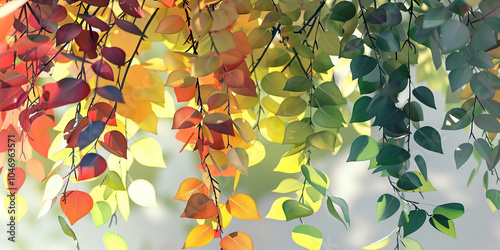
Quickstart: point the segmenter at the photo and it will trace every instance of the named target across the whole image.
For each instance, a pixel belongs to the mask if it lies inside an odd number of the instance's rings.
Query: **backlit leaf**
[[[128,193],[130,197],[130,199],[140,206],[149,207],[155,207],[157,206],[155,190],[153,186],[149,181],[143,179],[139,179],[134,181],[129,185],[128,189]]]
[[[389,194],[385,194],[381,196],[380,196],[377,202],[377,214],[376,221],[378,222],[386,219],[392,216],[399,209],[400,205],[400,204],[399,200],[395,197]]]
[[[163,168],[167,166],[164,161],[161,145],[157,141],[150,137],[145,137],[135,142],[129,147],[136,161],[146,166],[153,167],[159,167]]]
[[[430,224],[435,228],[441,232],[454,238],[456,238],[456,233],[454,223],[453,221],[444,216],[439,214],[434,214],[429,220]]]
[[[451,220],[456,219],[462,216],[464,212],[464,207],[462,204],[458,203],[449,203],[441,205],[440,205],[434,208],[433,213],[434,214],[439,214],[444,216]]]
[[[93,207],[91,211],[92,219],[93,217],[94,225],[97,227],[101,226],[104,224],[108,221],[112,214],[111,212],[111,208],[108,203],[107,203],[103,201],[97,201]]]
[[[177,200],[188,201],[191,196],[192,195],[196,193],[201,193],[207,195],[209,194],[209,191],[207,187],[201,180],[194,178],[188,178],[183,181],[180,185],[176,195],[175,195],[173,199]]]
[[[101,156],[97,154],[93,153],[89,153],[83,157],[78,166],[78,181],[86,180],[92,178],[96,177],[102,174],[107,168],[107,163],[105,159]]]
[[[231,148],[227,153],[227,159],[229,163],[229,164],[244,174],[248,174],[249,158],[247,152],[243,148],[239,147],[235,148]]]
[[[297,225],[292,231],[292,239],[299,245],[307,249],[315,250],[319,250],[321,248],[323,237],[320,231],[314,227],[309,225]]]
[[[250,236],[243,232],[241,232],[237,231],[239,232],[234,232],[227,235],[223,238],[220,242],[221,249],[226,250],[253,250],[253,242]]]
[[[218,209],[212,199],[208,198],[207,195],[200,193],[195,193],[190,196],[185,209],[181,216],[182,217],[192,218],[199,219],[206,219],[210,218],[214,216],[218,213]]]
[[[103,239],[104,244],[107,250],[127,250],[128,248],[127,244],[123,237],[117,233],[113,232],[108,232],[104,234]]]
[[[361,161],[368,160],[378,155],[379,151],[378,143],[371,137],[369,136],[363,135],[355,139],[351,145],[350,153],[348,158],[347,161]]]
[[[72,225],[77,221],[90,212],[93,206],[93,201],[90,195],[82,191],[72,190],[73,191],[68,191],[61,197],[60,201],[60,205],[62,210]]]
[[[226,207],[229,213],[235,217],[242,219],[253,220],[262,220],[258,212],[255,202],[251,197],[247,195],[242,193],[237,193],[239,194],[235,194],[229,198],[226,204]]]
[[[328,187],[328,178],[324,172],[307,165],[301,165],[301,170],[304,176],[308,183],[324,196],[325,194],[326,196],[326,190]]]
[[[493,212],[498,211],[496,210],[500,209],[500,191],[495,189],[490,189],[486,191],[486,197],[488,204]]]
[[[169,15],[160,21],[160,22],[155,32],[157,33],[164,34],[172,34],[180,32],[184,27],[185,25],[185,20],[181,17],[177,15]]]
[[[182,248],[182,249],[200,247],[205,245],[211,242],[214,237],[214,232],[212,228],[210,226],[202,224],[195,227],[190,231]]]

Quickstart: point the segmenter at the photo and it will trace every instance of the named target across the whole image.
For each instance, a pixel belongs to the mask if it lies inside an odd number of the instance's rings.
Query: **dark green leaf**
[[[489,174],[488,176],[489,172],[487,171],[486,170],[483,176],[483,185],[485,192],[488,190],[489,184]]]
[[[473,147],[472,144],[468,143],[463,143],[460,145],[455,149],[454,156],[455,161],[457,169],[459,169],[470,157],[473,151]]]
[[[449,74],[449,80],[451,88],[451,91],[454,92],[459,89],[466,84],[472,79],[473,74],[472,70],[471,65],[470,65],[466,63],[460,67],[453,69]]]
[[[490,99],[480,99],[481,105],[483,107],[491,114],[498,118],[500,118],[500,103],[497,102],[497,101]]]
[[[286,127],[283,142],[283,144],[293,144],[304,143],[309,135],[313,134],[314,130],[308,122],[299,121],[295,121],[291,123]]]
[[[472,62],[471,64],[477,67],[487,69],[495,67],[492,61],[492,58],[487,52],[483,51],[477,51],[471,48],[468,52],[472,55],[469,57],[472,57]]]
[[[417,143],[418,144],[424,148],[434,152],[440,153],[442,154],[443,153],[441,143],[441,139],[438,131],[434,129],[435,128],[429,126],[425,126],[417,130],[414,134],[414,138]]]
[[[440,26],[443,24],[452,17],[452,12],[444,8],[434,8],[436,9],[431,9],[426,12],[423,19],[422,28],[426,29]]]
[[[474,147],[478,153],[486,162],[489,170],[492,170],[494,166],[493,152],[489,145],[487,141],[481,138],[479,138],[474,141]]]
[[[397,187],[398,187],[403,190],[412,190],[417,189],[422,186],[422,184],[419,178],[415,173],[411,172],[407,172],[403,174],[402,174],[397,183]]]
[[[347,162],[354,161],[361,161],[368,160],[378,155],[379,151],[379,148],[377,143],[372,137],[364,135],[362,135],[355,139],[351,145],[350,153]]]
[[[493,98],[495,93],[495,89],[500,89],[500,78],[492,73],[488,71],[483,71],[473,75],[471,80],[470,81],[470,85],[473,92],[478,96],[482,98]]]
[[[488,24],[484,23],[473,35],[471,41],[472,46],[477,50],[483,50],[485,51],[496,45],[497,45],[497,40],[491,28]]]
[[[342,53],[350,53],[355,52],[363,46],[364,44],[363,40],[360,38],[355,38],[347,42],[343,48]]]
[[[409,218],[405,211],[403,209],[400,214],[400,216],[398,222],[398,227],[402,227],[405,224],[409,222]]]
[[[496,117],[491,114],[482,114],[474,118],[474,122],[479,128],[488,132],[495,133],[499,133],[500,131],[500,124],[498,121]]]
[[[378,65],[377,60],[371,57],[364,55],[358,55],[351,61],[350,66],[352,74],[352,78],[353,80],[366,75],[372,71]]]
[[[461,51],[451,53],[451,54],[446,57],[446,69],[448,70],[452,70],[461,67],[467,62],[468,58],[467,53],[466,54],[463,50],[459,50]]]
[[[400,204],[399,200],[395,197],[389,194],[385,194],[381,196],[380,196],[377,202],[377,211],[376,222],[378,222],[386,219],[390,217],[395,213],[396,213],[400,206]]]
[[[500,191],[495,189],[489,189],[488,191],[487,189],[486,195],[487,201],[492,211],[494,212],[500,209]]]
[[[385,9],[386,8],[378,8],[376,9],[375,9],[369,14],[367,18],[367,22],[373,24],[384,24],[387,20],[387,13]]]
[[[376,116],[375,120],[372,125],[373,126],[387,126],[395,124],[399,122],[402,122],[406,117],[404,112],[400,109],[395,106],[390,105],[392,106],[387,106],[379,112]]]
[[[301,168],[302,173],[309,184],[313,187],[324,196],[325,194],[326,196],[326,190],[328,186],[328,179],[325,173],[310,166],[304,165],[302,165]]]
[[[392,3],[384,3],[386,4],[382,4],[379,8],[387,10],[386,11],[386,19],[387,19],[384,25],[391,26],[395,26],[401,23],[402,17],[400,10],[398,7],[398,4]]]
[[[327,206],[328,210],[332,216],[333,216],[342,223],[345,227],[347,230],[347,226],[340,216],[338,212],[336,210],[330,197],[327,197]]]
[[[409,159],[410,155],[405,149],[394,145],[389,144],[385,144],[380,150],[376,158],[379,165],[391,165],[401,163]]]
[[[454,238],[456,238],[455,226],[454,225],[453,221],[442,215],[438,214],[432,216],[429,220],[430,224],[435,228],[441,232]]]
[[[344,121],[344,119],[339,109],[336,107],[332,105],[324,105],[319,107],[319,108],[314,114],[312,118],[314,124],[324,127],[331,128],[336,128],[343,127]]]
[[[426,163],[424,159],[421,155],[417,155],[416,157],[415,155],[415,161],[417,165],[417,166],[422,174],[422,177],[423,175],[425,181],[428,181],[427,176],[427,168]]]
[[[412,90],[413,95],[421,102],[425,105],[432,108],[436,109],[433,93],[430,90],[430,89],[424,86],[420,86]]]
[[[411,120],[416,122],[423,121],[424,119],[423,111],[419,103],[414,101],[412,101],[408,103],[403,107],[403,110],[407,118],[408,118]],[[354,113],[354,108],[353,111]]]
[[[404,230],[404,237],[406,237],[412,233],[418,230],[424,223],[426,219],[426,212],[423,210],[411,210],[408,216],[410,221],[403,226]]]
[[[354,4],[350,2],[344,1],[337,3],[333,8],[331,12],[332,14],[330,18],[330,19],[343,22],[347,21],[353,18],[356,14],[356,8]]]
[[[439,214],[444,216],[451,220],[456,219],[462,216],[464,212],[464,207],[462,204],[458,203],[450,203],[446,204],[440,205],[434,208],[433,213],[434,215]]]
[[[350,123],[357,122],[362,122],[370,120],[373,116],[368,111],[368,107],[372,100],[372,98],[368,96],[362,96],[354,103],[353,108],[351,119]]]
[[[400,43],[398,38],[394,32],[390,30],[387,30],[383,32],[377,37],[376,44],[376,45],[380,50],[388,52],[400,52],[401,50]]]
[[[470,34],[469,30],[465,24],[456,20],[452,19],[448,19],[440,28],[441,38],[441,48],[443,53],[448,53],[464,48],[467,43],[468,43],[470,38]]]
[[[303,76],[292,76],[292,77],[288,79],[285,86],[283,90],[295,92],[303,92],[307,91],[311,89],[313,85],[312,81],[307,78]]]
[[[450,110],[449,110],[445,116],[445,119],[443,123],[442,128],[444,130],[458,130],[467,127],[471,122],[471,118],[464,109],[458,108],[454,108]]]
[[[289,221],[298,218],[306,217],[312,215],[314,212],[312,208],[308,205],[304,203],[300,202],[296,200],[287,200],[283,203],[282,207],[286,217],[286,221]]]
[[[338,205],[341,209],[343,214],[344,219],[350,226],[350,221],[349,210],[348,205],[345,200],[339,197],[331,196],[328,197],[331,198],[334,204]]]

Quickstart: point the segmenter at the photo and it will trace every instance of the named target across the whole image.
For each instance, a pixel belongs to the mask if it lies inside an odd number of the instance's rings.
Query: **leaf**
[[[339,38],[336,34],[331,31],[319,31],[318,34],[319,32],[317,39],[317,44],[320,50],[329,55],[331,55],[338,56],[340,51],[340,42]]]
[[[438,131],[428,125],[417,130],[414,134],[414,138],[417,143],[418,144],[424,148],[434,152],[440,153],[442,154],[443,153],[441,145],[441,138]]]
[[[209,191],[207,187],[201,180],[194,178],[187,178],[181,183],[177,192],[173,199],[178,200],[184,201],[188,201],[191,196],[196,193],[201,193],[207,196],[209,195]]]
[[[404,244],[406,250],[423,250],[423,248],[420,243],[415,240],[414,240],[410,238],[403,238],[402,240],[402,244]]]
[[[185,21],[181,16],[175,15],[169,15],[160,21],[155,32],[155,33],[166,34],[174,34],[180,32],[185,26]]]
[[[376,40],[376,45],[380,50],[388,52],[401,52],[401,49],[399,40],[395,33],[391,30],[387,30],[379,34],[379,35]]]
[[[409,221],[403,225],[404,231],[404,237],[406,237],[412,233],[416,231],[423,225],[426,220],[427,215],[425,214],[427,213],[423,210],[411,210],[408,215]]]
[[[25,168],[27,173],[32,177],[36,179],[41,182],[45,179],[45,169],[43,164],[42,161],[37,158],[30,158],[26,164]]]
[[[474,141],[474,147],[478,153],[486,162],[489,170],[492,170],[494,166],[493,155],[493,153],[487,141],[481,138],[479,138]]]
[[[291,76],[287,81],[285,86],[283,90],[287,91],[300,92],[304,92],[310,90],[313,86],[313,85],[312,81],[307,78],[303,76]]]
[[[244,119],[240,118],[233,119],[233,123],[236,129],[244,141],[248,143],[258,139],[258,136],[257,136],[249,122]]]
[[[366,75],[376,68],[377,66],[377,60],[371,57],[364,55],[359,55],[352,59],[352,60],[350,64],[351,71],[353,80]]]
[[[143,33],[141,29],[139,29],[139,27],[133,23],[126,20],[116,19],[115,20],[115,25],[116,25],[122,30],[131,34],[133,34],[139,36],[143,36]],[[132,0],[124,0],[126,1],[134,1]],[[124,1],[123,0],[119,0],[122,1]],[[144,37],[146,37],[145,34]]]
[[[44,191],[43,200],[46,201],[51,200],[57,196],[64,186],[65,185],[65,181],[62,177],[62,176],[58,174],[54,174],[46,181],[46,185]]]
[[[288,200],[293,200],[292,198],[288,197],[281,197],[277,199],[276,199],[271,206],[271,207],[268,213],[265,217],[265,218],[279,220],[286,220],[286,216],[283,210],[283,203]]]
[[[451,19],[447,19],[440,29],[441,37],[441,48],[443,53],[448,53],[464,48],[469,41],[470,37],[470,32],[466,25],[461,22],[457,20]]]
[[[81,24],[77,23],[67,23],[58,28],[56,32],[56,46],[58,46],[61,44],[67,43],[75,38],[81,33],[82,29],[82,28]]]
[[[378,164],[383,165],[391,165],[401,163],[409,159],[410,158],[410,154],[403,148],[393,145],[389,144],[384,146],[380,149],[380,150],[376,158]]]
[[[105,246],[107,250],[127,250],[128,248],[126,241],[124,240],[122,236],[121,237],[118,233],[112,232],[108,232],[103,235],[103,241]]]
[[[89,153],[83,157],[79,164],[77,168],[78,170],[78,176],[77,181],[81,181],[97,177],[103,173],[107,168],[107,163],[105,159],[101,156],[97,154],[93,153]]]
[[[435,8],[428,10],[425,14],[423,19],[422,28],[426,29],[440,26],[452,17],[452,12],[445,8]]]
[[[136,203],[138,205],[146,207],[155,207],[157,206],[155,190],[152,184],[146,180],[142,179],[137,179],[139,180],[135,180],[131,183],[130,184],[128,188],[128,193],[130,197],[130,199]]]
[[[235,194],[229,198],[226,204],[226,208],[231,215],[237,218],[249,220],[262,220],[258,212],[255,202],[251,197],[247,195],[242,193],[237,193],[239,194]]]
[[[74,232],[68,225],[65,220],[62,216],[58,216],[58,220],[62,230],[65,234],[74,239],[76,246],[78,250],[80,249],[79,247],[79,243],[77,238]]]
[[[500,78],[488,71],[482,71],[473,75],[470,81],[470,86],[472,90],[477,96],[486,99],[494,98],[495,90],[500,88]]]
[[[496,117],[491,114],[482,114],[480,115],[475,117],[474,120],[475,125],[476,125],[481,129],[488,132],[495,133],[499,133],[500,131],[500,124],[497,119]]]
[[[342,114],[338,108],[332,105],[323,105],[325,106],[320,106],[319,108],[314,114],[312,118],[313,122],[318,125],[323,127],[330,128],[336,128],[343,127],[345,122],[343,117]]]
[[[441,205],[440,205],[434,208],[433,213],[434,215],[439,214],[444,216],[451,220],[456,219],[462,216],[464,212],[464,207],[462,204],[458,203],[449,203]]]
[[[130,150],[135,160],[141,164],[146,166],[153,167],[158,167],[165,168],[166,166],[163,157],[162,149],[160,144],[154,139],[150,137],[145,137],[135,142],[130,146]]]
[[[232,166],[238,170],[242,173],[246,175],[248,174],[249,160],[249,158],[247,152],[243,148],[239,147],[235,148],[232,148],[228,150],[227,155],[227,159],[230,165]]]
[[[417,166],[421,173],[425,181],[428,181],[427,174],[427,168],[425,160],[421,155],[417,155],[416,157],[415,155],[415,161],[417,165]]]
[[[306,217],[312,215],[314,211],[313,210],[310,206],[302,202],[295,200],[286,200],[285,202],[284,200],[282,207],[286,217],[286,221],[289,221],[298,218]]]
[[[333,8],[332,7],[330,19],[338,21],[345,22],[353,18],[356,14],[356,8],[354,4],[350,2],[345,1],[337,3]]]
[[[371,159],[376,156],[378,155],[379,151],[378,143],[371,137],[370,136],[362,135],[355,139],[351,145],[349,156],[347,159],[347,162],[354,161],[362,161]]]
[[[47,108],[53,108],[69,104],[78,102],[82,100],[88,96],[90,92],[90,88],[88,84],[84,81],[80,79],[69,78],[65,78],[60,80],[56,83],[48,83],[43,86],[43,99],[47,104]]]
[[[443,130],[458,130],[467,127],[471,122],[471,118],[467,113],[466,111],[460,108],[454,108],[450,110],[449,110],[445,116],[442,127]]]
[[[116,47],[103,47],[101,50],[101,52],[104,58],[110,62],[118,66],[122,66],[125,65],[125,61],[126,55],[122,48]]]
[[[182,249],[189,248],[194,248],[203,246],[211,242],[214,237],[214,231],[210,226],[202,224],[195,227],[190,231],[182,248]]]
[[[8,193],[10,193],[15,194],[19,192],[24,183],[26,178],[26,174],[24,170],[20,167],[10,167],[6,172],[4,175],[4,184],[7,189],[8,189]],[[14,163],[10,163],[11,166]],[[2,168],[0,166],[0,172]],[[7,141],[8,139],[4,140]]]
[[[385,247],[390,243],[390,235],[392,235],[393,232],[390,233],[392,234],[390,234],[383,238],[375,242],[363,247],[360,248],[362,249],[375,250],[384,248]]]
[[[203,119],[203,124],[207,126],[210,129],[216,132],[218,132],[222,134],[226,134],[232,136],[234,136],[233,122],[230,116],[226,114],[220,113],[212,113],[210,114],[206,114],[204,118]]]
[[[424,86],[420,86],[412,90],[413,95],[421,102],[425,105],[432,108],[436,109],[433,93],[426,87]]]
[[[453,221],[442,215],[438,214],[437,215],[433,215],[429,220],[430,224],[439,231],[454,238],[456,238],[456,234],[455,227]]]
[[[119,174],[115,171],[109,171],[106,175],[106,180],[107,186],[115,190],[119,190],[124,191],[126,190],[125,186],[123,183],[122,179]]]
[[[192,218],[199,219],[206,219],[210,218],[214,216],[219,212],[216,206],[213,201],[204,194],[200,193],[195,193],[191,195],[188,201],[185,209],[181,216],[182,217]]]
[[[290,96],[291,97],[286,97],[286,98],[280,105],[276,113],[276,115],[280,116],[284,116],[288,117],[297,116],[304,112],[307,107],[307,103],[301,98],[300,97]]]
[[[377,211],[376,222],[378,222],[386,219],[390,217],[395,213],[396,213],[400,206],[400,204],[399,200],[395,197],[389,194],[385,194],[381,196],[380,196],[377,202]]]
[[[92,210],[93,205],[93,201],[90,195],[82,191],[72,190],[73,191],[68,191],[61,197],[60,202],[60,206],[62,210],[72,225],[77,221],[87,214]]]
[[[192,64],[192,70],[191,75],[194,77],[201,77],[209,75],[209,74],[218,72],[220,67],[222,63],[220,57],[209,54],[208,55],[197,57],[193,59]]]
[[[285,144],[291,144],[304,143],[309,135],[313,134],[314,130],[310,124],[306,122],[300,121],[294,121],[289,124],[286,128],[283,141],[282,143]]]
[[[117,87],[109,85],[108,86],[100,87],[96,89],[97,94],[111,101],[113,101],[117,102],[124,103],[123,94]]]
[[[85,148],[97,139],[99,138],[103,131],[106,125],[104,122],[100,121],[96,121],[91,123],[78,135],[78,147],[82,150]]]
[[[460,145],[455,149],[454,156],[455,161],[457,169],[458,169],[469,159],[472,154],[473,150],[473,148],[472,144],[468,143],[463,143]]]
[[[223,238],[220,242],[221,249],[226,250],[253,250],[253,242],[251,237],[247,234],[243,232],[234,232],[227,235]]]
[[[101,59],[95,62],[91,65],[92,70],[100,77],[107,80],[112,81],[114,81],[114,78],[113,71],[110,65],[105,61]],[[115,86],[111,86],[109,87],[113,87]]]
[[[109,204],[107,202],[103,201],[97,201],[93,207],[91,211],[91,213],[94,223],[95,226],[98,227],[103,225],[108,221],[112,214],[111,208]]]
[[[323,237],[320,231],[316,228],[312,226],[308,225],[297,225],[292,231],[292,238],[294,242],[303,247],[307,249],[315,250],[319,250],[321,247],[323,239]]]
[[[329,151],[334,152],[337,146],[337,140],[339,140],[335,134],[329,131],[324,130],[310,135],[306,138],[306,142],[310,145],[316,148]]]
[[[99,144],[109,152],[117,156],[122,158],[127,159],[127,140],[121,132],[116,130],[112,130],[114,131],[108,131],[104,136],[104,141],[99,141]]]
[[[324,196],[325,194],[326,196],[326,189],[328,188],[329,182],[328,178],[324,172],[307,165],[301,165],[301,170],[304,176],[308,183]]]
[[[463,65],[459,67],[452,70],[449,74],[449,80],[452,93],[461,88],[468,83],[471,79],[473,75],[473,72],[470,64],[464,63]]]
[[[423,186],[418,175],[412,172],[407,172],[403,174],[402,174],[397,183],[397,187],[402,189],[403,190],[413,190]]]
[[[488,204],[493,212],[498,211],[496,210],[500,209],[500,191],[495,189],[490,189],[486,191],[486,197]]]
[[[277,193],[288,193],[297,191],[303,188],[303,183],[295,179],[288,178],[283,180],[282,180],[274,190],[272,190],[272,192]]]
[[[346,104],[346,101],[341,92],[339,88],[335,83],[331,82],[324,82],[317,87],[314,92],[314,96],[312,104],[313,104],[313,107],[319,106],[334,105],[341,105]]]
[[[333,216],[342,223],[345,227],[347,230],[347,225],[345,223],[341,218],[339,214],[336,210],[333,204],[332,200],[329,195],[327,198],[327,208],[331,215]]]
[[[9,218],[12,222],[12,220],[15,222],[19,222],[21,219],[26,213],[27,209],[27,205],[25,200],[21,195],[17,194],[13,195],[11,191],[5,198],[4,200],[4,204],[5,212],[10,216],[6,218]],[[8,225],[11,223],[7,224]]]
[[[183,107],[176,111],[174,115],[172,129],[181,129],[188,128],[196,126],[200,123],[203,118],[203,116],[200,112],[195,109],[191,107]]]
[[[369,106],[372,100],[372,98],[368,96],[361,96],[354,104],[351,118],[350,123],[359,122],[364,122],[370,120],[373,116],[368,111]]]
[[[145,14],[144,14],[138,1],[139,0],[119,0],[119,5],[120,7],[123,11],[125,13],[136,18],[141,18],[145,17]]]

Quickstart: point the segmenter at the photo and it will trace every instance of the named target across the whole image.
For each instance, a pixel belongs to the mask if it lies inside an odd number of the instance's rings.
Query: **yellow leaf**
[[[296,153],[296,154],[288,156],[284,157],[286,156],[281,157],[280,161],[276,167],[273,171],[287,173],[296,173],[301,172],[301,165],[306,164],[307,160],[302,154]]]
[[[361,249],[374,250],[381,249],[388,245],[390,243],[390,239],[388,238],[399,228],[397,228],[390,233],[390,234],[383,238],[375,242],[363,247],[361,247]]]
[[[16,223],[23,217],[26,212],[27,208],[27,206],[26,202],[23,197],[18,194],[17,194],[13,196],[7,195],[4,200],[4,206],[6,210],[10,220],[9,221],[13,218]],[[8,223],[7,226],[9,225]]]
[[[130,145],[130,149],[134,157],[140,164],[151,167],[162,167],[162,168],[166,167],[163,157],[162,149],[160,145],[157,141],[150,137],[146,137],[139,140]]]
[[[152,184],[146,180],[142,179],[141,179],[133,181],[129,186],[128,189],[128,193],[132,201],[141,206],[148,207],[156,207],[157,205],[156,199],[155,190]]]
[[[158,120],[158,118],[154,112],[151,112],[146,119],[145,119],[140,123],[138,125],[142,130],[155,134],[157,134]]]
[[[260,141],[256,140],[253,145],[248,148],[247,151],[249,158],[249,166],[251,166],[255,165],[259,163],[264,159],[266,155],[266,151],[264,146]]]
[[[126,241],[124,240],[122,236],[121,237],[118,233],[110,232],[106,232],[108,233],[104,234],[103,239],[104,244],[107,250],[127,250],[128,248]]]
[[[203,246],[211,242],[214,236],[214,233],[213,229],[209,226],[202,224],[204,225],[199,225],[192,229],[189,233],[184,244],[183,249],[188,248],[194,248]]]
[[[258,212],[255,202],[251,197],[247,195],[242,193],[238,193],[229,198],[226,204],[227,209],[233,216],[241,219],[254,220],[262,220]]]
[[[140,65],[134,65],[130,67],[130,68],[125,81],[130,87],[137,88],[151,88],[150,77],[149,73],[148,72],[144,66]]]
[[[459,98],[463,99],[467,99],[471,97],[474,94],[470,86],[470,83],[467,83],[465,86],[464,90],[462,92],[459,97]]]
[[[198,57],[193,59],[192,66],[192,76],[195,77],[203,77],[215,72],[218,72],[222,62],[220,58],[218,56],[214,56],[214,55],[209,54],[207,55]]]
[[[129,197],[127,191],[117,191],[116,195],[118,208],[121,214],[125,221],[129,221],[128,220],[130,213]]]
[[[281,143],[282,143],[283,140],[286,127],[282,120],[277,117],[271,116],[273,117],[266,118],[262,120],[261,121],[259,125],[260,131],[263,136],[268,140],[272,142]]]
[[[175,108],[173,99],[170,93],[166,90],[164,90],[164,102],[163,106],[161,105],[156,104],[152,103],[152,109],[158,118],[173,118],[173,116],[175,112]]]
[[[231,215],[227,209],[227,207],[226,205],[222,203],[218,203],[219,208],[219,212],[221,216],[221,224],[222,228],[226,228],[232,219],[233,216]]]
[[[292,234],[292,239],[299,245],[307,249],[314,250],[319,250],[321,247],[323,239],[323,237],[320,231],[314,227],[309,225],[297,225],[293,230],[291,236]]]
[[[285,212],[284,214],[283,207],[283,203],[288,200],[293,200],[292,198],[288,197],[280,197],[274,201],[268,213],[265,217],[265,218],[279,220],[285,221],[286,219]]]
[[[103,201],[107,202],[109,206],[110,204],[111,210],[112,215],[116,212],[117,206],[117,200],[116,195],[117,191],[112,190],[112,189],[105,185],[99,185],[92,188],[92,189],[89,194],[94,202]]]

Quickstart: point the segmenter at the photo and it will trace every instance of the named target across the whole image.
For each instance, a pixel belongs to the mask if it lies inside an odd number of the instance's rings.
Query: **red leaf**
[[[17,108],[17,100],[24,92],[24,90],[20,87],[15,87],[11,88],[0,88],[0,111],[4,111],[11,110]]]
[[[203,118],[203,116],[200,112],[195,109],[191,107],[183,107],[176,111],[173,118],[173,122],[172,129],[182,129],[197,126]]]
[[[91,67],[92,69],[98,76],[103,78],[107,80],[114,81],[114,77],[112,68],[111,67],[106,61],[102,60],[97,60],[99,61],[94,62]]]
[[[124,103],[123,95],[121,92],[118,88],[114,86],[109,85],[107,86],[101,87],[96,89],[97,94],[109,100],[117,102]]]
[[[90,5],[91,5],[99,7],[105,7],[109,5],[109,0],[81,0],[82,2],[87,3]]]
[[[1,53],[0,54],[0,69],[5,69],[11,67],[14,61],[14,52],[9,50],[9,51]],[[4,46],[6,47],[9,45],[5,44],[0,44],[0,47]]]
[[[22,186],[24,184],[26,176],[25,172],[22,168],[18,167],[13,167],[15,168],[8,168],[5,174],[7,178],[7,187],[10,194],[16,194]]]
[[[72,40],[78,36],[81,33],[82,29],[81,25],[78,23],[67,23],[62,26],[57,30],[56,35],[56,46],[63,44]]]
[[[59,22],[63,20],[67,17],[67,13],[66,8],[60,5],[56,5],[47,19],[47,22],[50,23],[54,23]]]
[[[212,130],[220,133],[229,135],[234,136],[233,124],[230,116],[226,114],[220,113],[214,113],[212,114],[208,114],[203,118],[203,122],[208,128]]]
[[[18,39],[14,44],[10,50],[15,51],[19,53],[23,53],[34,48],[50,41],[49,37],[39,34],[41,35],[32,35],[24,36]]]
[[[78,145],[78,138],[80,133],[87,127],[89,123],[89,119],[88,117],[84,117],[78,124],[74,129],[73,126],[72,122],[73,120],[69,122],[65,129],[65,134],[69,132],[69,134],[66,140],[68,144],[67,144],[66,148],[70,148],[77,147]]]
[[[48,104],[48,108],[53,108],[72,103],[75,103],[80,101],[87,97],[90,92],[90,88],[88,84],[84,81],[80,79],[69,78],[65,78],[55,83],[49,83],[43,86],[44,94],[43,92],[43,97]]]
[[[121,157],[127,159],[127,140],[121,132],[114,130],[115,131],[110,131],[106,133],[104,137],[104,141],[99,141],[99,144],[109,152],[119,157]]]
[[[21,86],[27,83],[28,83],[28,79],[25,76],[14,70],[8,69],[2,69],[4,70],[0,70],[0,88],[17,87]]]
[[[93,27],[94,27],[104,32],[104,31],[108,31],[110,28],[110,26],[106,23],[95,16],[92,16],[84,18],[87,23]]]
[[[195,97],[195,93],[196,85],[194,84],[188,87],[174,87],[174,91],[178,102],[182,102],[189,101]]]
[[[106,170],[107,166],[106,160],[101,156],[97,154],[93,153],[89,153],[83,157],[78,166],[78,176],[77,180],[80,181],[85,180],[96,177],[100,175]]]
[[[88,51],[86,52],[95,51],[97,48],[97,43],[99,39],[99,36],[97,32],[93,31],[92,32],[88,30],[82,30],[78,36],[76,36],[75,41],[79,47],[80,52],[81,51]]]
[[[121,66],[125,64],[125,60],[126,56],[125,52],[120,48],[116,47],[103,47],[101,50],[101,52],[104,58],[110,62],[118,66]]]
[[[61,197],[60,201],[60,205],[62,210],[72,225],[77,221],[87,214],[92,210],[93,205],[93,201],[92,197],[88,194],[81,191],[73,190],[65,193],[65,195]]]
[[[121,9],[127,14],[137,18],[141,18],[145,17],[145,16],[137,0],[120,0],[119,3]]]
[[[140,36],[144,33],[136,26],[136,25],[131,22],[125,20],[117,19],[116,18],[115,23],[121,30],[126,31],[126,32]],[[145,34],[144,37],[146,37]]]
[[[89,108],[88,116],[91,122],[100,121],[104,122],[108,120],[107,125],[116,126],[116,123],[115,112],[112,106],[107,103],[103,102],[100,102],[93,105],[93,106]]]
[[[196,193],[190,196],[185,209],[181,216],[182,217],[192,218],[199,219],[205,219],[210,218],[218,214],[218,209],[212,199],[208,198],[205,194],[200,193]]]
[[[46,158],[48,158],[48,151],[51,143],[50,142],[50,137],[48,133],[46,133],[37,141],[36,142],[30,138],[28,136],[28,140],[32,148],[38,153]]]
[[[241,88],[245,86],[245,76],[244,72],[238,69],[235,69],[225,74],[224,79],[224,83],[226,83],[226,85],[232,88]]]

